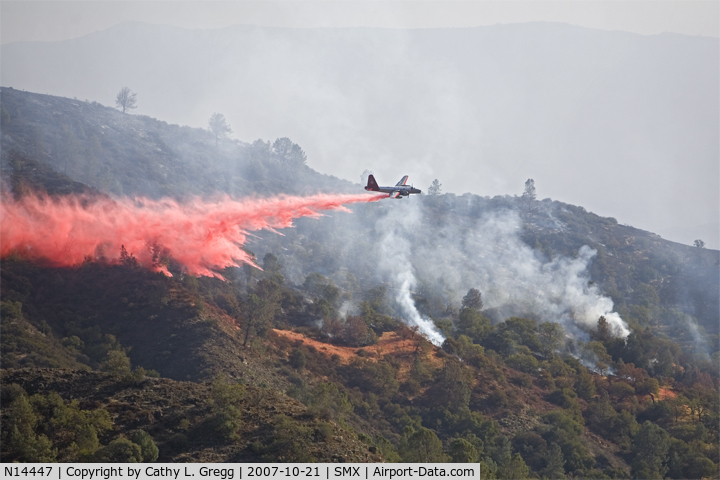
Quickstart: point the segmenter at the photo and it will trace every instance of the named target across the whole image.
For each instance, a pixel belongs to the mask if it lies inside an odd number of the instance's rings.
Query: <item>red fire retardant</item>
[[[212,201],[197,198],[183,202],[168,199],[154,200],[143,198],[128,199],[92,198],[76,195],[54,198],[37,195],[28,195],[19,200],[3,197],[0,207],[0,257],[13,253],[54,266],[72,266],[81,264],[88,256],[94,259],[101,257],[110,262],[119,262],[122,246],[140,265],[170,274],[154,253],[160,250],[184,267],[189,274],[223,278],[218,272],[226,267],[246,263],[256,266],[250,256],[241,248],[249,232],[265,229],[273,231],[292,226],[293,219],[304,217],[320,217],[323,210],[349,211],[344,204],[376,202],[388,195],[360,195],[318,194],[305,197],[283,196],[261,199],[234,200],[226,196]]]

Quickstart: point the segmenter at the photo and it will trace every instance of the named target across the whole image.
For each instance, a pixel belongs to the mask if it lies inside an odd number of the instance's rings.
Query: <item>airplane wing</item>
[[[402,198],[401,194],[399,192],[395,195],[394,199],[395,197],[395,199]]]
[[[406,175],[401,178],[401,180],[395,185],[397,186],[401,186],[406,185],[407,179],[408,179],[408,175]]]

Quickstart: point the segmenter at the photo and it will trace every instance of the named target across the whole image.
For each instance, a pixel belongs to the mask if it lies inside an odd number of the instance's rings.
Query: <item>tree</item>
[[[108,351],[106,359],[100,365],[100,370],[116,375],[121,375],[123,376],[131,374],[131,362],[124,350],[120,349],[116,349]]]
[[[534,352],[539,352],[542,350],[540,341],[537,335],[537,328],[535,322],[532,320],[519,317],[510,317],[496,326],[496,332],[488,338],[488,345],[483,345],[501,353],[509,354],[513,353],[518,345],[524,345]]]
[[[465,335],[471,338],[473,342],[479,344],[492,332],[493,328],[489,320],[484,317],[481,313],[474,309],[468,308],[463,308],[460,313],[456,327],[458,336]]]
[[[23,462],[51,462],[55,460],[56,454],[49,439],[44,435],[36,435],[35,430],[36,426],[40,420],[36,414],[28,398],[24,395],[20,395],[9,406],[3,409],[8,411],[7,424],[4,423],[3,442],[6,442],[2,449],[7,448],[15,460]],[[4,456],[2,461],[7,461]]]
[[[664,429],[646,420],[633,440],[633,452],[635,458],[632,465],[632,475],[636,478],[659,479],[663,478],[668,469],[667,465],[669,448],[671,443],[671,437]]]
[[[337,421],[353,411],[353,407],[349,400],[346,392],[340,390],[336,384],[331,382],[321,382],[313,388],[307,402],[308,408],[308,412],[313,415],[325,420],[331,419]]]
[[[127,110],[133,109],[137,108],[137,94],[133,92],[127,87],[123,87],[117,95],[116,99],[116,103],[117,107],[122,109],[122,113],[126,113]]]
[[[453,463],[475,463],[478,461],[479,455],[476,448],[468,441],[462,438],[455,438],[451,440],[449,452]]]
[[[383,456],[387,462],[392,463],[400,463],[401,459],[397,452],[396,448],[391,442],[381,435],[376,435],[374,441],[375,447],[377,448],[377,452]]]
[[[532,374],[537,374],[539,369],[539,363],[534,356],[522,353],[517,353],[509,356],[505,359],[505,362],[509,367],[522,372]]]
[[[531,201],[536,199],[536,192],[535,183],[533,179],[528,179],[525,183],[525,187],[524,192],[522,195],[523,199]]]
[[[346,321],[341,334],[343,341],[348,345],[355,347],[360,347],[370,345],[377,343],[377,337],[362,318],[358,316],[351,316]]]
[[[596,388],[591,374],[584,367],[578,374],[575,382],[574,389],[578,396],[589,402],[596,393]]]
[[[552,443],[547,456],[547,465],[543,472],[546,477],[550,479],[566,479],[564,467],[565,463],[561,447],[555,443]]]
[[[441,194],[441,189],[442,185],[439,181],[438,179],[434,179],[432,183],[428,188],[428,194],[431,195],[437,195]]]
[[[700,248],[700,249],[705,248],[705,243],[704,241],[700,239],[696,239],[693,244],[695,247]]]
[[[101,445],[98,438],[96,429],[92,425],[86,424],[78,424],[75,429],[75,445],[78,451],[77,452],[81,458],[85,457],[86,458],[99,449]]]
[[[447,457],[444,453],[442,443],[433,431],[424,427],[420,427],[417,431],[411,427],[407,427],[401,440],[400,445],[399,452],[404,462],[411,463],[441,463],[447,461]]]
[[[144,464],[145,463],[151,463],[156,461],[159,455],[159,450],[152,438],[145,430],[138,430],[132,437],[132,442],[139,446],[140,446]]]
[[[612,424],[617,416],[617,413],[611,404],[609,396],[607,392],[603,392],[599,399],[596,399],[590,402],[585,412],[585,416],[586,424],[594,431],[604,437],[609,439],[613,438]]]
[[[244,348],[247,344],[250,334],[253,333],[258,336],[264,337],[269,330],[277,312],[281,309],[280,301],[281,293],[281,289],[279,284],[271,279],[263,278],[254,287],[254,293],[250,293],[245,302],[245,333],[243,343]]]
[[[286,137],[276,139],[271,148],[271,154],[275,157],[282,167],[291,170],[295,170],[306,165],[307,160],[307,156],[301,147]]]
[[[328,303],[334,307],[336,307],[340,296],[340,290],[334,284],[332,280],[328,279],[320,274],[313,272],[307,276],[302,287],[312,295],[320,299],[325,299]]]
[[[275,314],[275,304],[274,299],[264,299],[254,293],[249,294],[245,303],[246,311],[245,333],[242,347],[246,346],[251,333],[255,333],[256,335],[263,336],[270,327],[270,323]]]
[[[136,267],[138,264],[136,259],[133,254],[129,253],[123,245],[121,245],[120,260],[121,264],[132,267]]]
[[[296,348],[291,351],[288,357],[288,361],[291,367],[297,370],[303,370],[305,367],[307,362],[306,357],[304,353],[301,349]]]
[[[472,287],[462,299],[462,308],[471,308],[479,311],[482,310],[483,304],[481,295],[480,291]]]
[[[541,351],[546,357],[550,357],[554,351],[558,349],[562,344],[564,336],[564,331],[561,325],[555,322],[543,322],[538,325],[538,336],[540,340]]]
[[[237,431],[241,425],[241,413],[238,405],[245,393],[245,389],[243,385],[229,381],[221,374],[214,379],[211,385],[211,398],[210,400],[212,415],[208,420],[207,424],[210,430],[224,438],[230,440],[235,440],[238,438]]]
[[[604,344],[612,339],[612,334],[610,326],[607,320],[604,316],[600,316],[597,325],[597,330],[595,334],[597,340]]]
[[[510,480],[520,480],[529,478],[529,468],[519,453],[515,453],[510,459],[499,466],[497,474],[499,478]]]
[[[450,412],[455,414],[467,408],[470,400],[472,376],[471,371],[461,362],[449,357],[445,362],[443,368],[435,373],[434,384],[425,392],[424,397],[426,403],[431,406],[444,408]]]
[[[242,384],[228,380],[224,375],[220,374],[214,378],[211,387],[211,398],[212,408],[214,412],[222,411],[232,407],[237,408],[237,404],[242,400],[245,394],[245,388]]]
[[[224,138],[231,134],[232,130],[228,124],[223,114],[217,113],[213,113],[209,120],[209,129],[211,133],[215,136],[215,144],[217,147],[219,138]]]
[[[140,446],[125,438],[120,437],[114,440],[108,445],[97,450],[94,455],[92,461],[98,463],[141,463],[143,459],[142,451]]]
[[[512,446],[512,450],[520,454],[525,462],[532,470],[539,471],[546,465],[546,459],[548,455],[548,447],[547,443],[537,432],[529,431],[521,431],[514,436],[511,442]],[[554,479],[555,477],[550,477]]]
[[[283,267],[276,255],[271,253],[267,253],[263,259],[263,270],[268,273],[280,273]]]
[[[274,422],[274,429],[272,437],[272,442],[263,449],[267,452],[263,455],[263,460],[271,462],[292,462],[299,463],[312,462],[316,459],[309,453],[309,447],[313,444],[314,429],[304,426],[300,423],[285,415],[281,414],[275,417]]]

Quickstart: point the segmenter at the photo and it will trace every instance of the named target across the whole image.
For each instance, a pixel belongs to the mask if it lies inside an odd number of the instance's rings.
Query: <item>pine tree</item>
[[[437,195],[441,194],[441,189],[442,185],[439,181],[438,179],[434,179],[431,185],[428,189],[428,194],[431,195]]]
[[[523,193],[522,198],[526,200],[532,201],[536,200],[536,192],[535,183],[533,179],[528,179],[525,183],[525,188]]]
[[[209,120],[209,128],[210,132],[214,135],[215,139],[215,144],[217,147],[219,138],[224,138],[231,134],[232,130],[228,124],[223,114],[217,113],[213,113]]]
[[[556,443],[552,443],[547,457],[547,465],[542,474],[549,479],[564,479],[566,478],[564,466],[565,462],[562,450]]]
[[[462,299],[462,308],[471,308],[480,311],[483,307],[483,303],[481,293],[480,291],[472,287]]]

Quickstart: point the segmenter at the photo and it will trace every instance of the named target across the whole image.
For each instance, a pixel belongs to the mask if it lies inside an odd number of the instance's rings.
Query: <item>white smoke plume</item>
[[[695,346],[694,353],[699,356],[706,358],[709,356],[710,348],[706,336],[701,334],[700,330],[695,320],[688,315],[684,314],[682,316],[684,323],[684,327],[692,339]]]
[[[412,246],[404,235],[406,231],[419,227],[419,217],[417,208],[399,208],[377,221],[376,230],[383,234],[379,247],[380,256],[379,261],[380,274],[392,282],[396,293],[394,299],[401,312],[403,320],[411,326],[417,326],[420,332],[425,335],[434,345],[440,345],[444,342],[445,338],[438,330],[430,319],[424,317],[419,313],[411,296],[411,291],[416,287],[417,282],[411,260]]]
[[[501,318],[513,315],[530,315],[540,321],[549,321],[561,323],[569,335],[579,338],[586,336],[584,332],[595,327],[600,316],[604,316],[617,336],[626,337],[629,333],[628,326],[613,309],[613,300],[602,295],[597,286],[590,283],[587,268],[596,252],[587,246],[580,248],[575,258],[559,257],[549,260],[523,243],[519,236],[522,224],[517,214],[510,210],[483,215],[472,224],[447,223],[443,225],[428,221],[427,212],[419,202],[401,200],[377,220],[376,231],[383,234],[380,246],[383,276],[389,274],[401,290],[395,298],[410,323],[421,325],[423,320],[432,327],[430,320],[421,318],[409,293],[417,284],[416,278],[421,278],[424,283],[444,287],[448,303],[459,304],[462,297],[470,288],[477,288],[482,292],[485,309],[497,309]]]

